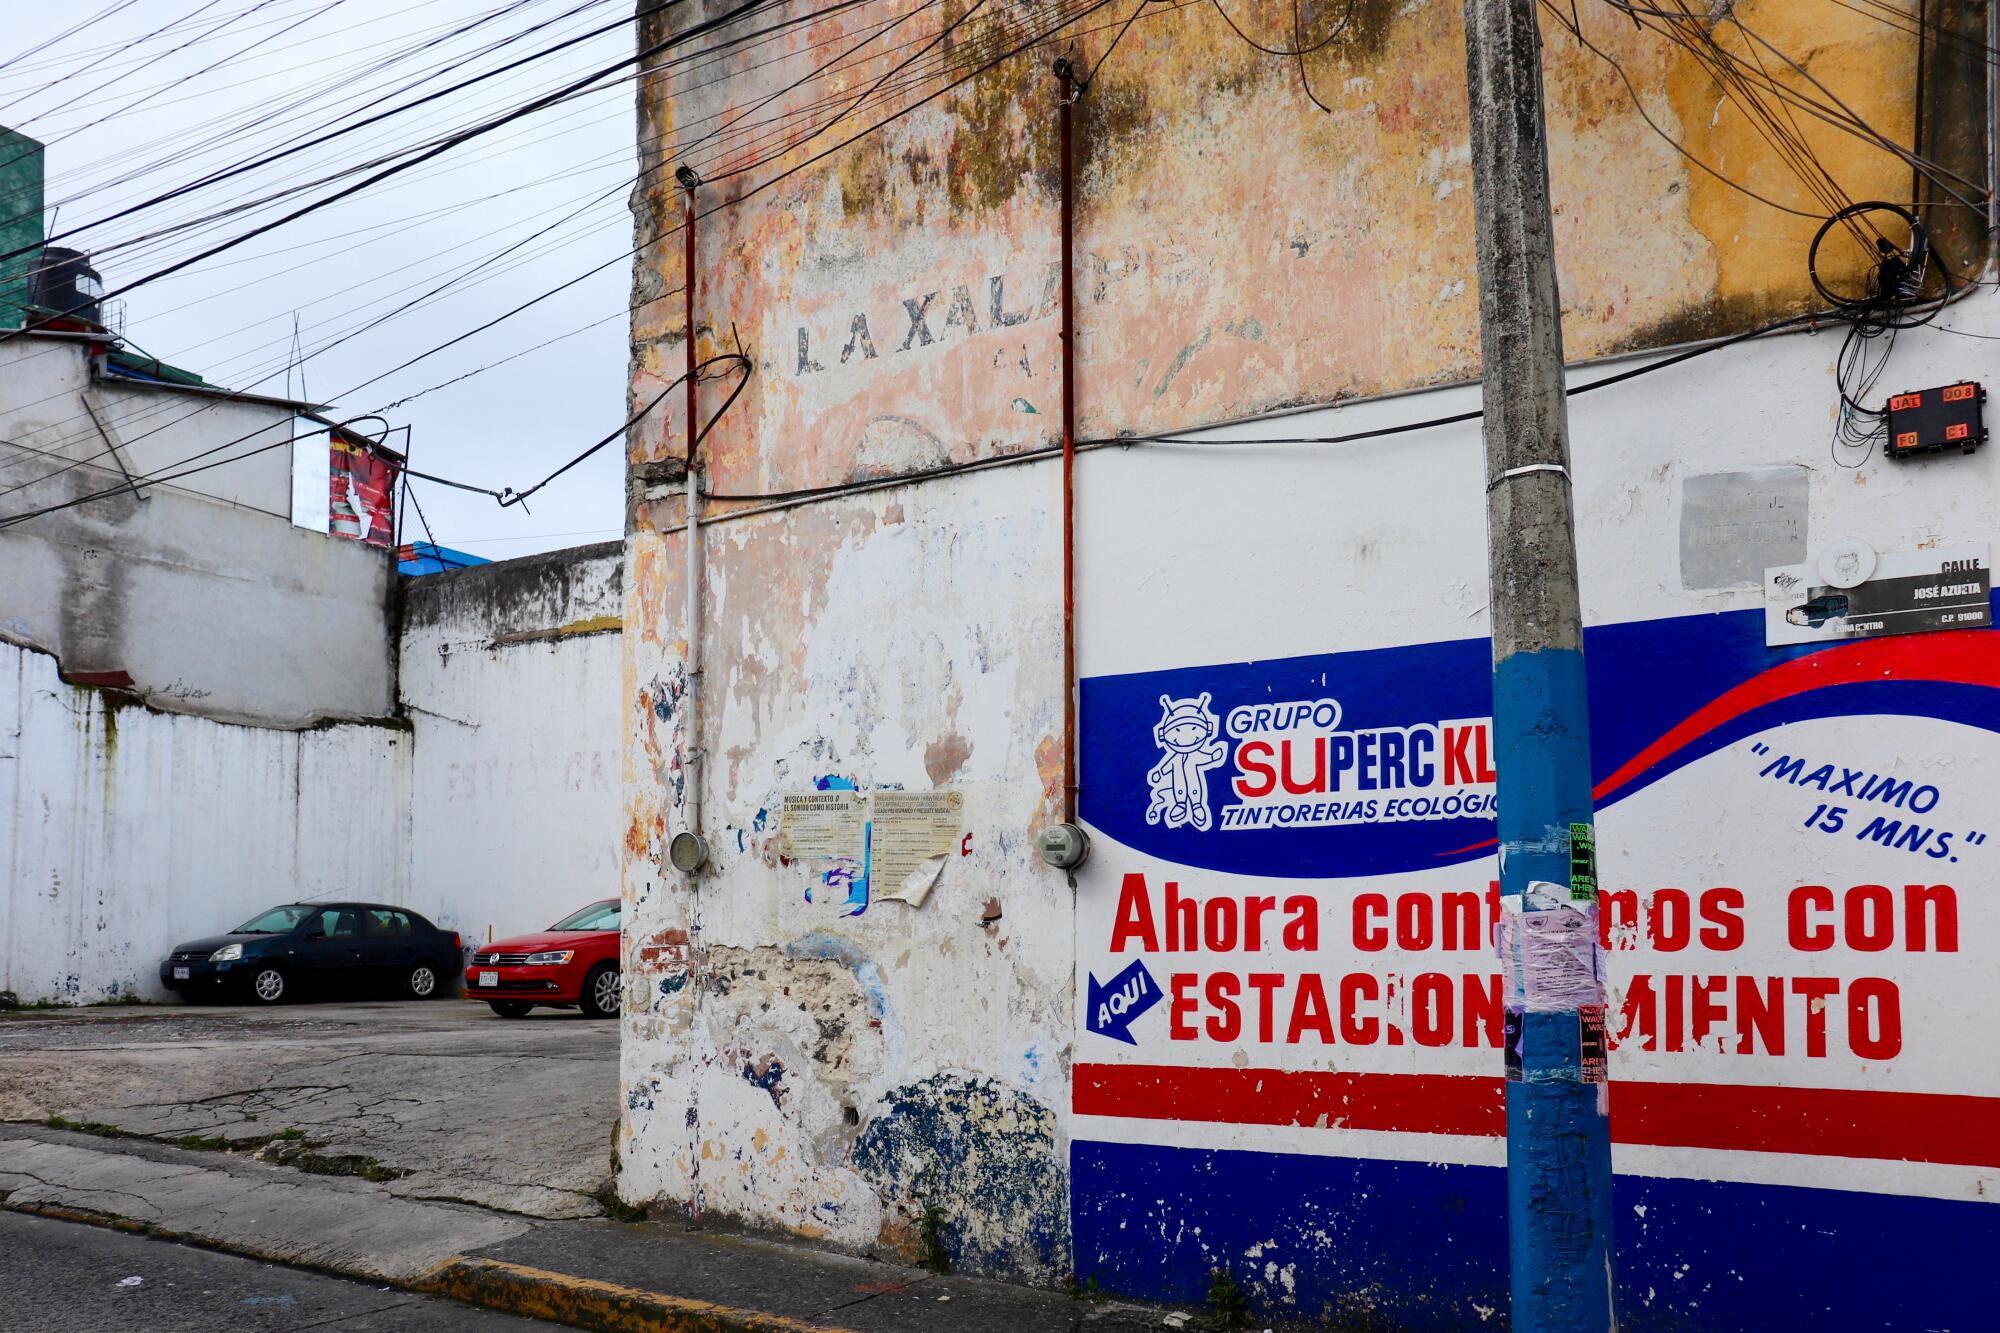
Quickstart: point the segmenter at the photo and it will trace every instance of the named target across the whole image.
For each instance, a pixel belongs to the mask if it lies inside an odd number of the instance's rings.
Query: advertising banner
[[[329,531],[387,549],[395,544],[393,503],[398,470],[396,465],[360,444],[335,435],[330,446],[330,482]]]
[[[2000,813],[2000,636],[1976,629],[1767,648],[1764,612],[1755,609],[1599,626],[1586,634],[1597,825],[1595,901],[1517,918],[1562,934],[1537,955],[1567,961],[1546,975],[1502,977],[1494,940],[1511,925],[1498,891],[1489,643],[1480,638],[1277,660],[1202,664],[1084,679],[1081,694],[1082,810],[1094,847],[1079,890],[1072,1203],[1078,1276],[1129,1291],[1199,1301],[1187,1278],[1221,1270],[1303,1315],[1368,1313],[1398,1327],[1468,1327],[1506,1308],[1505,1069],[1515,1050],[1507,999],[1606,975],[1610,1004],[1585,1016],[1586,1077],[1604,1082],[1616,1152],[1618,1274],[1628,1327],[1745,1327],[1783,1312],[1839,1311],[1843,1327],[1903,1326],[1909,1309],[1935,1315],[1958,1298],[1935,1287],[1910,1307],[1909,1286],[1975,1263],[2000,1237],[1990,1197],[2000,1165],[2000,1071],[1989,1018],[2000,996],[1994,834]],[[1832,1264],[1832,1235],[1873,1237],[1865,1274]]]

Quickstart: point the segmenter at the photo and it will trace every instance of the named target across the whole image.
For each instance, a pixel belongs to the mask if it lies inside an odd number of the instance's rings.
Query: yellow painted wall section
[[[640,126],[648,175],[634,197],[640,256],[635,286],[633,406],[646,406],[683,368],[680,162],[702,173],[697,344],[706,357],[742,341],[757,363],[752,383],[708,445],[713,490],[728,495],[824,484],[1029,447],[1058,437],[1056,54],[1101,70],[1078,106],[1076,133],[1080,433],[1086,437],[1177,428],[1476,376],[1478,336],[1460,6],[1452,0],[1301,5],[1306,45],[1327,44],[1300,60],[1259,52],[1210,4],[1149,4],[1105,59],[1131,5],[884,1],[776,35],[721,59],[682,52],[643,84]],[[1811,307],[1805,247],[1832,200],[1907,197],[1910,169],[1891,151],[1801,105],[1806,93],[1900,144],[1911,134],[1916,43],[1903,29],[1830,0],[1753,0],[1643,27],[1604,0],[1574,10],[1590,48],[1568,32],[1569,6],[1543,11],[1556,237],[1571,359],[1683,341]],[[635,462],[683,450],[682,395],[675,390],[636,432]],[[1226,10],[1248,37],[1279,50],[1294,46],[1290,5],[1237,2]],[[1763,98],[1723,83],[1688,48],[1710,40],[1762,71]],[[1090,10],[1051,39],[996,62],[1057,11]],[[1818,167],[1774,146],[1774,124],[1804,140]],[[721,379],[702,388],[705,414],[728,389]],[[989,61],[992,68],[947,92],[943,84]]]

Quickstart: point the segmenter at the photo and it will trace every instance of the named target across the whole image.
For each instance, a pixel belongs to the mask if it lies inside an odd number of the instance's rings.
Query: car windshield
[[[291,904],[272,909],[235,928],[230,934],[257,933],[282,933],[290,931],[315,910],[311,905]]]
[[[616,900],[589,905],[549,927],[553,931],[584,931],[615,930],[619,928],[621,903]]]

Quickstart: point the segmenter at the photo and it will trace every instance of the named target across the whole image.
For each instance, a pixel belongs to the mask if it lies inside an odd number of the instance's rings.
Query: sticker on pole
[[[1569,897],[1576,902],[1595,902],[1597,897],[1596,852],[1594,838],[1594,826],[1589,823],[1571,823],[1570,829]]]

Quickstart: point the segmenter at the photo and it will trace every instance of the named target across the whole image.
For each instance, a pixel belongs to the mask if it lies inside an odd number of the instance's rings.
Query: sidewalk
[[[612,1333],[923,1333],[949,1326],[956,1333],[1122,1333],[1199,1324],[1151,1307],[1070,1297],[983,1279],[949,1276],[767,1240],[651,1223],[541,1220],[459,1204],[398,1197],[361,1179],[314,1175],[218,1152],[190,1151],[138,1139],[104,1138],[32,1126],[0,1125],[0,1205],[10,1210],[86,1221]]]

